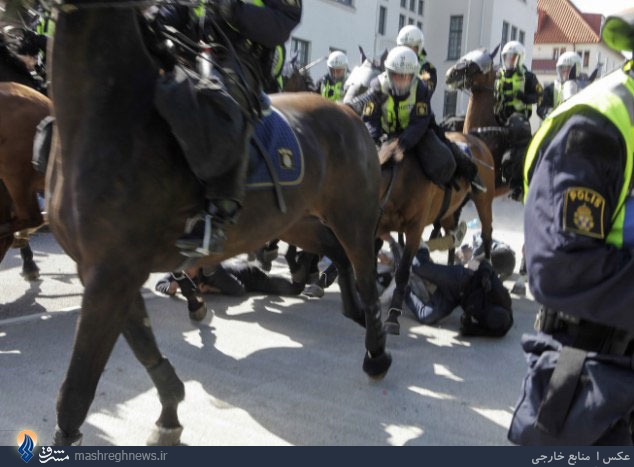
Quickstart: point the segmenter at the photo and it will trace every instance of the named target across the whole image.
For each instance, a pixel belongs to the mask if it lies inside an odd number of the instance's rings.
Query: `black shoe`
[[[226,237],[222,228],[222,223],[212,218],[211,214],[203,214],[187,220],[185,233],[176,241],[176,246],[181,250],[181,254],[188,257],[202,257],[214,253],[220,253],[224,251],[224,244]]]

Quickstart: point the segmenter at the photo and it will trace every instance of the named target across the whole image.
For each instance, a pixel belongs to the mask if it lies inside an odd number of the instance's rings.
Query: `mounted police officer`
[[[427,178],[442,187],[447,187],[454,177],[463,177],[479,189],[483,189],[475,164],[455,145],[438,137],[438,131],[444,138],[444,133],[436,127],[430,102],[431,92],[424,82],[418,78],[419,61],[417,56],[409,47],[398,46],[390,51],[385,61],[386,71],[371,81],[369,91],[350,102],[353,108],[359,104],[364,104],[363,119],[372,137],[378,145],[385,138],[390,139],[397,138],[401,149],[406,153],[411,152],[416,155]]]
[[[235,163],[220,173],[213,163],[211,150],[202,150],[199,145],[185,145],[185,154],[192,169],[202,183],[207,201],[205,211],[188,221],[184,235],[175,243],[185,256],[200,256],[222,252],[225,239],[224,224],[236,222],[243,201],[248,161],[248,145],[256,122],[268,108],[268,98],[262,91],[272,79],[276,49],[286,41],[301,18],[302,5],[300,0],[215,0],[208,9],[202,0],[196,8],[186,8],[176,5],[161,6],[157,19],[159,25],[172,26],[195,42],[212,40],[213,44],[222,44],[212,49],[214,64],[212,77],[202,77],[192,92],[186,90],[181,95],[194,94],[197,99],[208,102],[210,119],[215,118],[211,113],[221,114],[222,124],[209,125],[208,133],[214,130],[221,133],[211,143],[214,153],[231,153]],[[156,100],[159,111],[169,121],[173,100],[170,96],[171,91],[178,88],[178,83],[162,83]],[[181,124],[183,134],[192,132],[191,126],[183,125],[178,117],[172,125],[173,132]],[[203,127],[202,137],[210,138]],[[178,140],[186,139],[176,134]]]
[[[577,74],[580,72],[582,64],[580,56],[575,52],[570,51],[564,53],[559,56],[556,66],[557,79],[544,88],[542,97],[537,106],[537,113],[542,120],[560,104],[578,92],[578,85],[576,79]]]
[[[341,102],[344,96],[343,87],[347,76],[348,60],[347,56],[342,51],[333,51],[329,56],[327,60],[328,73],[321,78],[316,84],[316,88],[323,97],[334,102]]]
[[[541,86],[535,75],[524,66],[524,47],[519,41],[511,41],[504,46],[502,52],[502,67],[498,70],[494,86],[494,114],[500,125],[508,127],[512,146],[510,150],[504,157],[502,163],[502,172],[504,180],[508,183],[511,189],[511,197],[517,200],[521,199],[522,181],[522,169],[525,151],[531,138],[531,130],[529,120],[532,114],[532,105],[538,102],[542,92]]]
[[[634,315],[631,310],[634,296],[634,194],[632,190],[634,159],[634,60],[628,60],[623,67],[589,86],[558,107],[543,123],[529,147],[524,170],[527,194],[525,200],[525,250],[531,290],[542,306],[536,321],[537,335],[524,336],[522,344],[528,358],[529,368],[509,431],[509,439],[517,444],[596,445],[632,445],[632,415],[634,411]],[[609,16],[602,27],[602,39],[617,52],[634,51],[634,7],[618,15]]]
[[[437,82],[437,71],[433,64],[427,60],[427,53],[424,47],[424,36],[422,31],[417,27],[413,25],[407,25],[400,30],[397,36],[397,45],[409,47],[417,54],[419,62],[419,76],[427,85],[432,94],[436,88]]]

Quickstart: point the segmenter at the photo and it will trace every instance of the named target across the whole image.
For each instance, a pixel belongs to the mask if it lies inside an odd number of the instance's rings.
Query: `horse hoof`
[[[317,284],[310,284],[305,287],[303,294],[309,297],[313,297],[320,298],[324,296],[324,290]]]
[[[156,427],[152,432],[149,437],[147,441],[147,445],[152,446],[176,446],[180,444],[180,440],[183,429],[182,425],[174,428]]]
[[[189,316],[191,320],[197,321],[201,321],[205,318],[207,313],[207,309],[206,305],[203,301],[202,304],[198,303],[196,303],[197,308],[196,308],[192,310],[190,306],[189,309]]]
[[[363,364],[363,371],[373,380],[379,381],[383,379],[391,366],[392,360],[390,353],[385,350],[382,354],[376,357],[371,357],[368,351],[366,353]]]
[[[81,445],[83,435],[78,430],[73,436],[69,436],[57,426],[54,437],[53,445],[58,446],[77,446]]]
[[[400,335],[400,325],[398,322],[386,321],[384,324],[384,330],[387,334],[396,335]]]
[[[34,269],[36,270],[23,270],[21,274],[24,279],[29,282],[31,282],[40,279],[39,268]]]

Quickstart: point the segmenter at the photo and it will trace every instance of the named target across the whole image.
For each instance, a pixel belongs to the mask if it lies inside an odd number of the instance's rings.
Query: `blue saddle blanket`
[[[254,134],[259,140],[269,156],[281,186],[295,186],[301,184],[304,174],[304,161],[302,151],[296,136],[290,127],[285,117],[276,108],[271,108],[271,113],[260,121],[256,126]],[[253,141],[250,146],[249,163],[247,182],[247,189],[253,190],[273,186],[273,180],[271,174],[263,157]]]

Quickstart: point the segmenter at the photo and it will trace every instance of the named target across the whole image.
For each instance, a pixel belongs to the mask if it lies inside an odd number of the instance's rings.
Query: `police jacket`
[[[343,89],[345,78],[340,81],[335,82],[331,77],[329,73],[326,73],[316,84],[316,88],[321,95],[327,99],[336,102],[341,102],[344,96]]]
[[[437,71],[434,65],[430,63],[427,59],[426,51],[424,49],[419,55],[419,61],[420,65],[419,74],[421,76],[425,73],[429,74],[429,79],[426,84],[427,84],[431,93],[433,93],[436,88],[438,79],[437,76]]]
[[[430,103],[431,93],[425,83],[415,76],[410,87],[410,92],[405,96],[393,96],[387,83],[387,71],[372,80],[368,93],[369,99],[363,111],[363,119],[373,139],[378,142],[382,135],[386,134],[390,138],[398,137],[400,146],[405,150],[412,148],[423,138],[427,131],[433,116]]]
[[[634,151],[634,76],[631,62],[626,67],[596,82],[558,107],[543,123],[528,149],[524,170],[525,180],[525,255],[532,293],[539,302],[553,309],[598,323],[634,331],[634,288],[632,284],[634,277],[634,206],[631,188]]]
[[[275,48],[289,39],[291,32],[301,20],[302,5],[301,0],[250,0],[248,1],[236,1],[231,15],[227,18],[216,18],[217,24],[242,59],[255,67],[263,82],[269,79],[274,57]],[[200,7],[193,9],[175,5],[162,6],[159,13],[159,21],[172,26],[188,35],[196,41],[207,35],[215,37],[217,33],[213,29],[213,22],[201,20],[201,16],[212,13]],[[201,23],[204,29],[200,31]]]
[[[532,104],[537,103],[542,92],[541,86],[535,75],[522,66],[522,68],[511,71],[498,70],[496,78],[494,91],[495,99],[494,111],[496,118],[500,124],[505,125],[511,114],[518,112],[524,115],[528,120],[532,114]]]

